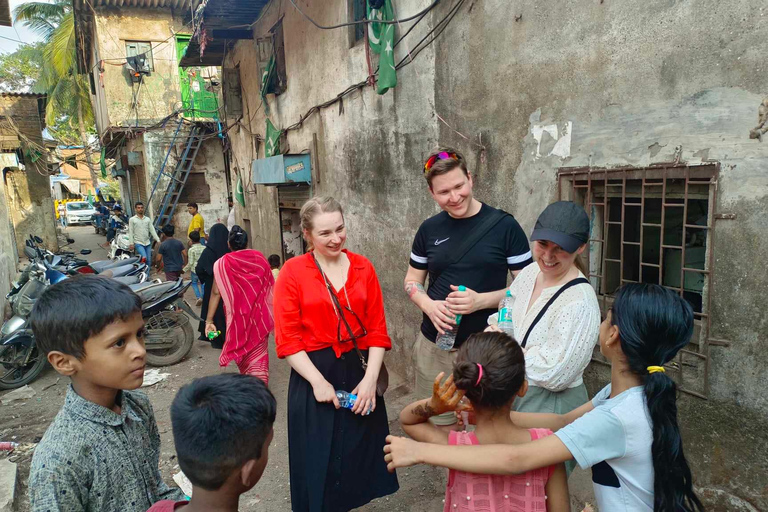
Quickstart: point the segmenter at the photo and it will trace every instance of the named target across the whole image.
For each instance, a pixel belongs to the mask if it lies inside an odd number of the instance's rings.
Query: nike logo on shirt
[[[436,240],[434,245],[437,246],[448,240],[449,240],[450,237],[449,237],[442,240]]]

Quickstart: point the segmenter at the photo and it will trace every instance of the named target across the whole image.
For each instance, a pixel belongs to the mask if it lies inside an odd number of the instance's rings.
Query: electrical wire
[[[368,19],[340,24],[331,26],[324,26],[320,25],[300,9],[294,0],[290,0],[295,9],[305,18],[319,29],[328,30],[357,25],[362,24],[376,23],[387,24],[395,24],[412,20],[426,13],[439,3],[440,0],[436,0],[428,7],[418,13],[409,17],[397,20],[368,20]]]

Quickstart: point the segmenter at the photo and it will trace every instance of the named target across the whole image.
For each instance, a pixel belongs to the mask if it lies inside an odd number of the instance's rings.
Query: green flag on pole
[[[379,74],[377,84],[377,94],[385,94],[387,90],[396,86],[397,80],[394,58],[394,46],[395,24],[385,24],[373,22],[368,24],[370,48],[373,52],[380,55],[379,62]],[[391,0],[384,0],[380,9],[371,8],[371,0],[367,0],[367,19],[372,20],[379,20],[390,21],[394,20],[393,10]]]
[[[271,121],[267,118],[266,125],[266,145],[265,156],[268,157],[274,156],[279,153],[279,140],[281,133],[281,131],[275,128]]]
[[[235,194],[235,199],[241,206],[245,207],[245,201],[244,192],[241,179],[238,175],[238,180],[236,185]]]

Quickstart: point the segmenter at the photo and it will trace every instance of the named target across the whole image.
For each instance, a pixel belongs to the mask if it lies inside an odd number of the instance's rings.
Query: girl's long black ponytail
[[[684,455],[681,435],[677,420],[677,391],[675,382],[663,372],[649,373],[648,367],[660,366],[672,360],[679,350],[687,345],[693,332],[693,312],[689,304],[677,294],[658,285],[640,284],[624,285],[617,293],[612,309],[612,323],[618,326],[621,346],[632,372],[645,377],[645,394],[653,431],[652,457],[654,472],[654,512],[699,512],[705,510],[693,490],[692,475]]]

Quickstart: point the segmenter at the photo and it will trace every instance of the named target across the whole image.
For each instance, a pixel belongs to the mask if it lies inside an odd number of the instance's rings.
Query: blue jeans
[[[204,284],[201,284],[196,273],[191,271],[191,285],[193,289],[195,295],[197,299],[203,298],[204,292]]]
[[[151,257],[151,245],[146,245],[134,244],[135,251],[138,256],[143,256],[146,260],[147,264],[151,266],[152,262]]]

